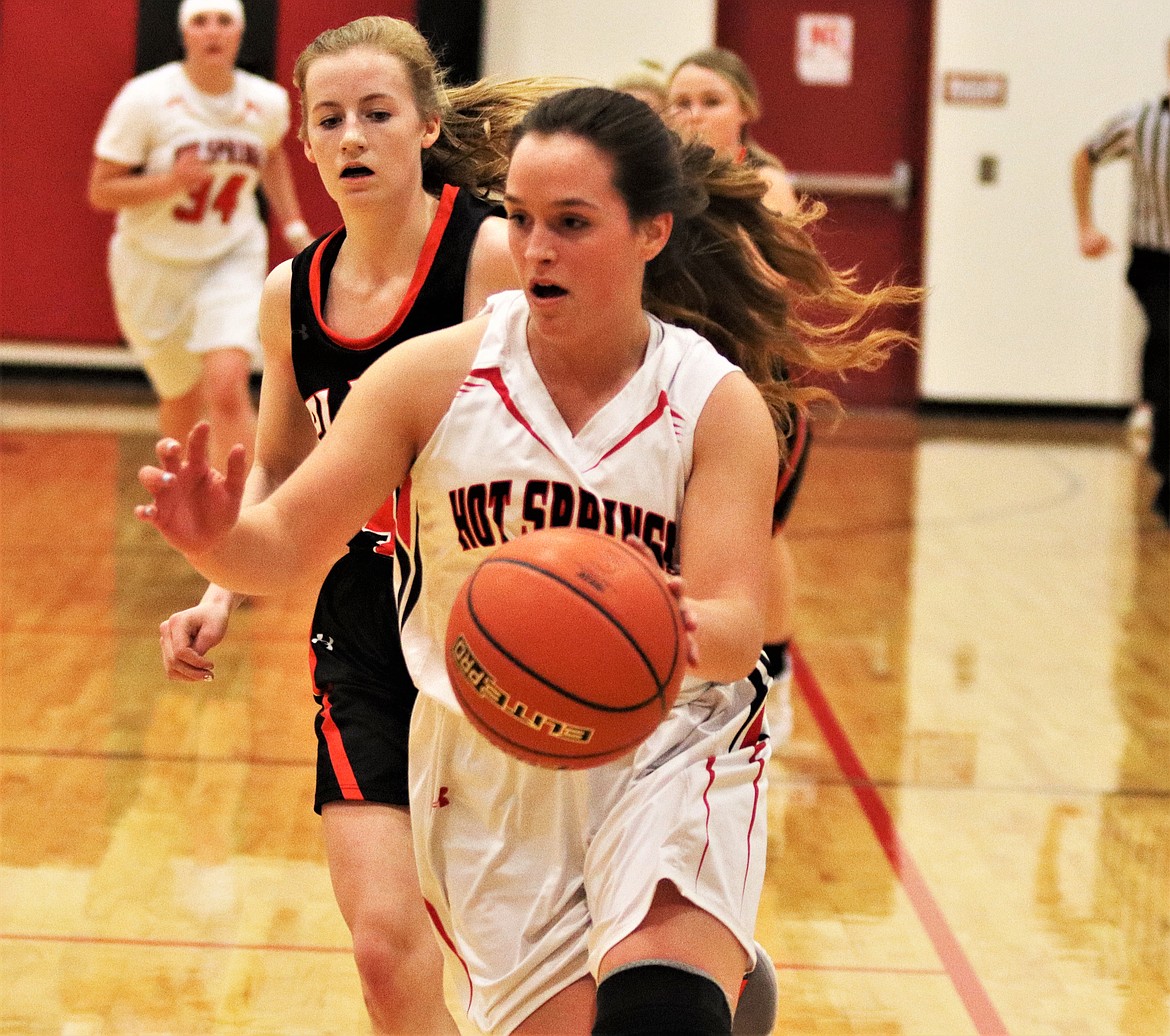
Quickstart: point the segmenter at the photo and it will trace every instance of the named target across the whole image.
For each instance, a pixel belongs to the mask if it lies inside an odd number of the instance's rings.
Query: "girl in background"
[[[250,393],[251,364],[258,356],[257,311],[268,264],[267,234],[256,200],[256,184],[262,185],[289,246],[298,251],[313,239],[301,216],[283,144],[289,125],[289,100],[284,88],[235,67],[244,28],[242,0],[183,0],[178,15],[185,57],[135,77],[122,88],[107,113],[96,141],[87,195],[93,208],[118,214],[109,252],[109,273],[119,327],[159,397],[159,421],[163,435],[184,437],[203,415],[212,423],[213,454],[222,464],[232,443],[253,443],[256,420]]]
[[[761,147],[752,139],[749,127],[761,118],[757,85],[745,62],[732,51],[722,48],[712,48],[693,53],[680,61],[672,73],[667,84],[668,97],[665,116],[680,133],[694,135],[718,151],[755,169],[768,186],[765,202],[770,208],[785,214],[796,212],[798,202],[781,160]]]
[[[300,138],[327,191],[339,207],[344,224],[272,272],[264,288],[259,324],[265,359],[254,465],[247,479],[245,501],[263,501],[305,461],[336,418],[351,387],[375,361],[406,339],[455,324],[476,313],[490,294],[517,284],[500,209],[485,197],[502,189],[509,129],[538,96],[557,84],[529,81],[446,90],[441,69],[418,30],[405,21],[375,15],[320,34],[297,59],[293,78],[301,100]],[[320,813],[333,888],[350,934],[367,1007],[376,1032],[416,1034],[453,1031],[439,994],[441,959],[421,898],[412,851],[407,786],[407,731],[416,691],[402,657],[392,579],[395,531],[393,498],[370,511],[321,584],[312,626],[310,648],[318,746],[315,809]],[[169,617],[160,629],[167,675],[180,680],[208,680],[215,669],[207,653],[223,639],[239,595],[212,583],[198,605]]]

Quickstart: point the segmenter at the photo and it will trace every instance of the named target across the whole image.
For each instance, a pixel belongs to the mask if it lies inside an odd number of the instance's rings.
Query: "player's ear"
[[[673,214],[669,212],[663,212],[642,221],[637,228],[640,239],[639,254],[643,261],[648,262],[657,256],[665,246],[670,236],[673,225]]]
[[[312,164],[316,165],[315,158],[308,139],[302,139],[302,145],[306,159]]]
[[[439,115],[435,114],[424,120],[423,125],[423,133],[421,141],[421,148],[425,150],[431,147],[437,141],[441,128],[441,121]]]

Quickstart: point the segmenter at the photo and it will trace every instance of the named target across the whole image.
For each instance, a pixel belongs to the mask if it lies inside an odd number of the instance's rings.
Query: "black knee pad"
[[[629,965],[611,972],[600,984],[597,991],[597,1013],[592,1032],[595,1036],[730,1036],[732,1021],[731,1011],[723,990],[709,975],[676,962],[648,961]]]

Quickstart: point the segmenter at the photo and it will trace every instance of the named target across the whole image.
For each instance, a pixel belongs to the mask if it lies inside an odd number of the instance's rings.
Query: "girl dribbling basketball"
[[[617,92],[583,87],[541,101],[516,132],[505,194],[512,257],[525,290],[494,296],[488,315],[400,346],[362,376],[326,439],[266,502],[239,511],[243,471],[238,453],[223,476],[207,471],[203,428],[186,444],[160,442],[160,463],[139,476],[156,499],[138,511],[207,575],[244,592],[266,592],[325,562],[391,488],[411,479],[410,540],[418,565],[403,572],[403,648],[420,693],[410,728],[411,803],[420,882],[445,952],[448,1005],[464,1032],[728,1033],[742,976],[750,967],[765,852],[766,679],[758,658],[765,634],[766,567],[779,453],[774,419],[796,395],[776,374],[785,360],[834,370],[878,357],[899,336],[881,331],[840,347],[806,327],[811,346],[799,339],[788,302],[802,290],[864,313],[883,298],[852,296],[798,230],[761,206],[761,181],[699,145],[684,148],[645,104]],[[634,753],[591,770],[546,772],[519,762],[480,738],[457,707],[442,659],[446,617],[459,586],[494,543],[461,540],[456,502],[471,491],[491,495],[492,539],[512,539],[553,519],[575,525],[590,499],[615,501],[614,535],[638,537],[680,573],[691,663],[677,705]]]

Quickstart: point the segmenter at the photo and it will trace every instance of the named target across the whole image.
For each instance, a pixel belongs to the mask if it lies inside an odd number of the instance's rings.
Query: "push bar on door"
[[[844,174],[789,171],[789,177],[796,192],[806,194],[886,198],[894,209],[903,211],[909,207],[912,190],[912,174],[910,164],[903,160],[896,160],[889,176],[862,174]]]

